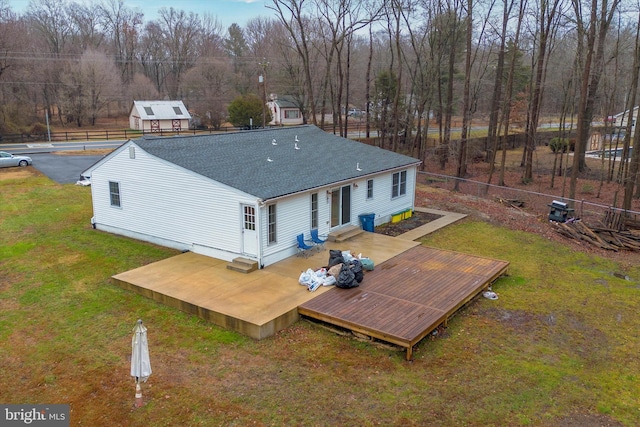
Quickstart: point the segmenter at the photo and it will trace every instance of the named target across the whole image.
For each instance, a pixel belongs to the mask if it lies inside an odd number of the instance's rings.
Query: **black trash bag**
[[[331,267],[338,264],[343,263],[344,263],[344,259],[342,255],[342,251],[338,250],[330,250],[329,262],[328,267]]]
[[[354,259],[350,261],[350,267],[354,274],[357,283],[361,283],[363,279],[364,275],[363,270],[363,266],[360,260],[354,258]]]
[[[359,286],[358,282],[355,279],[355,275],[348,264],[344,263],[342,267],[338,276],[336,280],[336,287],[343,288],[351,288]]]

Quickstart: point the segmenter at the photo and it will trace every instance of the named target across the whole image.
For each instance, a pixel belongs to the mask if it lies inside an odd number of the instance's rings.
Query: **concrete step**
[[[247,274],[258,269],[258,262],[253,260],[241,257],[237,257],[231,262],[227,264],[227,269]]]
[[[335,230],[328,235],[328,240],[332,242],[336,242],[338,243],[343,242],[360,234],[364,232],[360,227],[353,225],[348,225],[350,226],[343,227],[337,230]]]

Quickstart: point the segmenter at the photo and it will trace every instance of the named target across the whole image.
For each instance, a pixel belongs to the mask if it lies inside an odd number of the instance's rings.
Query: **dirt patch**
[[[478,197],[478,187],[471,185],[472,192],[468,194],[449,190],[450,184],[436,181],[425,184],[418,184],[416,190],[416,205],[436,209],[467,214],[470,218],[479,220],[518,231],[534,233],[546,239],[559,242],[574,250],[597,255],[614,260],[628,268],[640,264],[640,251],[623,250],[616,252],[599,248],[586,242],[568,238],[558,233],[548,219],[548,210],[544,213],[530,205],[519,206],[494,196],[486,198]],[[547,194],[567,194],[569,187],[568,179],[556,176],[552,187],[550,174],[553,168],[554,156],[547,147],[539,147],[535,154],[533,183],[522,183],[522,168],[520,164],[522,150],[512,150],[508,152],[504,177],[505,188],[518,189]],[[578,180],[576,199],[603,205],[611,206],[621,199],[623,191],[619,183],[600,181],[599,176],[607,171],[598,159],[587,159],[589,169]],[[476,162],[468,165],[466,178],[481,183],[488,182],[489,165],[484,162]],[[432,159],[425,163],[425,170],[444,175],[455,176],[455,162],[449,162],[443,170]],[[640,212],[640,199],[633,199],[632,210]],[[495,185],[498,181],[497,171],[492,181]]]
[[[24,168],[6,168],[0,169],[0,180],[5,180],[24,179],[36,175],[34,169],[30,167]]]
[[[555,420],[550,424],[547,424],[548,427],[556,426],[573,427],[621,427],[624,425],[608,416],[599,414],[571,414]]]
[[[417,211],[414,211],[411,217],[400,221],[396,223],[391,222],[375,227],[375,233],[383,234],[395,237],[442,217],[440,215]]]
[[[112,149],[94,149],[90,150],[79,150],[57,151],[52,153],[56,155],[71,156],[92,156],[101,155],[105,156],[115,150]]]

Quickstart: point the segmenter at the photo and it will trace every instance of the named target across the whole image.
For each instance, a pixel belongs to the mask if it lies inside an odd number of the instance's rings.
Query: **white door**
[[[242,211],[243,215],[242,220],[243,246],[242,252],[246,255],[251,256],[257,256],[258,243],[257,241],[256,218],[256,208],[251,205],[242,205]]]

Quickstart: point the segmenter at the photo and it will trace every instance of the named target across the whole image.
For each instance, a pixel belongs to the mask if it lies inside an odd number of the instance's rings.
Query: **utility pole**
[[[266,93],[267,93],[266,86],[266,70],[269,64],[269,62],[264,58],[259,64],[263,70],[263,74],[259,75],[259,82],[263,87],[263,124],[262,125],[264,129],[266,126],[266,102],[267,98]]]

